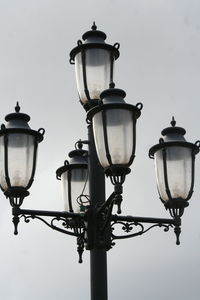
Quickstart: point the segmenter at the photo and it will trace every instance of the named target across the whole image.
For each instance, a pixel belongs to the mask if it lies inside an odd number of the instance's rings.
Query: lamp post
[[[136,123],[141,114],[142,104],[131,105],[125,102],[126,93],[122,90],[115,87],[113,80],[114,61],[119,57],[119,43],[112,45],[105,43],[106,35],[93,24],[92,29],[83,35],[83,42],[79,40],[76,47],[70,52],[70,63],[75,64],[77,87],[80,100],[87,114],[88,140],[77,140],[74,150],[69,153],[70,160],[65,160],[64,165],[57,169],[56,174],[62,185],[64,204],[64,211],[46,211],[25,209],[21,207],[25,199],[29,194],[29,189],[33,182],[36,165],[36,157],[38,145],[43,139],[44,129],[32,130],[28,124],[30,117],[26,114],[20,112],[20,108],[18,102],[15,108],[15,112],[6,116],[7,125],[2,125],[0,132],[0,186],[5,195],[11,202],[14,227],[14,233],[18,234],[18,224],[21,218],[27,223],[32,219],[38,219],[52,229],[62,233],[76,237],[80,264],[84,249],[90,250],[91,300],[107,300],[107,251],[113,247],[115,240],[135,237],[143,234],[156,227],[161,227],[166,231],[173,227],[176,237],[176,243],[180,245],[181,219],[193,191],[194,179],[195,156],[199,151],[200,142],[192,143],[187,142],[184,137],[186,131],[181,127],[177,127],[173,117],[170,127],[164,129],[158,144],[152,147],[149,151],[150,158],[154,158],[158,191],[162,202],[170,213],[171,218],[156,218],[120,215],[123,191],[123,184],[127,176],[131,171],[130,167],[135,157],[136,141]],[[113,192],[107,199],[105,191],[105,176],[109,177],[113,186]],[[112,213],[115,205],[117,206],[117,214]],[[121,232],[114,229],[121,226]],[[82,146],[88,146],[88,150],[84,150]]]

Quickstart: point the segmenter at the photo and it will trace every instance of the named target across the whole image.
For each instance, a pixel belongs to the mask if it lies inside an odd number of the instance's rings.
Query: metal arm
[[[109,250],[114,244],[113,240],[129,238],[141,235],[156,227],[162,227],[166,233],[170,227],[174,227],[174,231],[176,235],[176,245],[180,244],[179,238],[181,231],[180,227],[181,225],[181,220],[179,217],[171,219],[165,218],[142,217],[136,216],[128,216],[112,215],[112,211],[114,196],[114,192],[100,208],[89,208],[86,213],[77,213],[58,211],[31,210],[27,209],[22,209],[15,205],[12,210],[14,227],[14,234],[18,234],[18,229],[17,231],[18,223],[22,217],[27,224],[32,219],[36,219],[41,221],[52,229],[68,235],[75,236],[77,239],[77,244],[78,246],[77,250],[79,254],[79,262],[82,262],[82,255],[84,248],[84,244],[86,244],[86,248],[91,250],[93,248],[91,240],[90,232],[94,230],[92,220],[96,219],[96,225],[98,228],[96,229],[95,238],[98,242],[100,248],[105,248],[105,250]],[[115,234],[114,232],[117,228],[126,233],[124,234]],[[48,221],[41,217],[48,217],[52,219]],[[143,224],[154,224],[147,227]],[[139,231],[134,229],[139,228]]]
[[[151,229],[157,227],[163,227],[165,232],[167,232],[168,231],[170,227],[174,227],[174,231],[176,235],[176,244],[179,245],[180,243],[179,237],[181,232],[181,218],[177,217],[172,219],[164,218],[139,217],[137,216],[124,216],[112,215],[111,217],[112,239],[112,240],[129,238],[144,234],[145,233]],[[114,225],[120,225],[122,230],[127,233],[128,233],[135,229],[135,227],[139,226],[139,230],[131,234],[124,235],[117,235],[113,233],[115,228],[114,229]],[[154,224],[146,228],[144,227],[143,223],[148,224]]]

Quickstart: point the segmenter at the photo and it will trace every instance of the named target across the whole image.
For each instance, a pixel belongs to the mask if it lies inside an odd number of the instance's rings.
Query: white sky
[[[137,151],[131,174],[127,178],[124,189],[123,213],[144,216],[169,217],[159,200],[156,189],[153,161],[148,158],[148,149],[158,141],[161,130],[168,125],[173,114],[176,118],[177,124],[186,128],[188,141],[194,142],[200,138],[199,128],[200,68],[200,2],[196,0],[107,0],[96,1],[38,0],[32,1],[24,0],[0,0],[0,99],[1,103],[0,118],[4,123],[4,116],[13,110],[18,99],[23,111],[32,116],[30,124],[35,130],[43,126],[46,130],[45,141],[39,145],[38,165],[34,184],[30,191],[32,195],[26,199],[23,208],[63,210],[60,182],[55,180],[55,171],[63,162],[78,139],[87,137],[85,113],[78,101],[74,72],[74,68],[68,62],[68,54],[85,31],[89,30],[94,19],[99,29],[107,33],[107,43],[119,42],[121,55],[116,63],[115,80],[117,87],[124,89],[127,93],[126,101],[132,104],[142,101],[144,106],[137,128]],[[184,214],[180,247],[176,246],[173,231],[165,233],[160,229],[156,229],[143,236],[129,240],[117,242],[115,246],[108,254],[109,299],[147,300],[199,300],[200,258],[199,254],[200,240],[199,200],[200,192],[200,164],[197,156],[196,165],[196,181],[194,194]],[[81,266],[77,263],[76,242],[73,238],[54,232],[38,221],[32,221],[28,224],[20,222],[18,238],[13,235],[10,206],[2,193],[0,204],[0,298],[6,300],[45,300],[65,299],[82,300],[89,300],[89,252],[84,254],[84,262]]]

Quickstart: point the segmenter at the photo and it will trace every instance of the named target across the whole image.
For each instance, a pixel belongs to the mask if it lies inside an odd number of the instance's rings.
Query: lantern
[[[196,142],[195,144],[187,142],[184,137],[186,132],[183,128],[174,126],[177,125],[173,117],[171,124],[172,126],[164,129],[162,132],[163,138],[161,138],[159,144],[152,147],[149,151],[150,158],[155,158],[155,168],[157,183],[158,190],[161,200],[164,204],[166,208],[170,210],[170,214],[174,217],[179,217],[183,214],[185,206],[188,206],[188,201],[191,197],[193,192],[194,180],[195,156],[199,151],[199,142]]]
[[[0,186],[6,196],[9,197],[12,206],[19,206],[22,204],[24,197],[28,196],[29,194],[28,190],[31,186],[33,182],[36,167],[36,163],[37,151],[38,143],[43,140],[44,130],[42,128],[37,131],[31,129],[28,124],[30,117],[26,114],[20,112],[20,108],[18,102],[15,108],[15,112],[7,115],[5,119],[8,123],[6,126],[1,124],[0,137]]]
[[[122,89],[111,88],[102,92],[100,96],[102,101],[99,105],[88,112],[88,119],[92,121],[95,143],[98,156],[100,163],[105,170],[106,175],[111,177],[112,184],[123,183],[126,174],[130,172],[129,166],[131,165],[135,156],[136,138],[136,119],[141,115],[142,104],[140,103],[135,106],[125,103],[124,98],[126,94]]]
[[[77,46],[70,53],[70,61],[73,65],[75,62],[75,67],[77,86],[78,91],[80,99],[86,110],[87,110],[93,106],[97,105],[97,101],[100,99],[100,95],[103,90],[108,89],[110,85],[113,81],[113,76],[114,62],[119,56],[119,44],[117,43],[113,46],[109,44],[105,43],[106,35],[104,32],[97,30],[95,23],[94,23],[90,31],[86,32],[82,36],[84,43],[79,40]]]
[[[87,208],[89,204],[89,199],[88,176],[88,167],[87,158],[88,152],[82,149],[82,144],[78,142],[78,149],[74,150],[69,153],[70,161],[65,161],[63,166],[56,170],[57,179],[61,180],[62,184],[62,190],[64,202],[65,211],[72,212],[84,212]]]

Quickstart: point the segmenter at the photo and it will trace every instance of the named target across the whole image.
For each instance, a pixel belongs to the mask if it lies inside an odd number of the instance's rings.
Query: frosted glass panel
[[[96,113],[93,118],[93,127],[95,143],[97,153],[100,163],[104,168],[108,166],[109,166],[109,164],[106,155],[104,139],[103,126],[102,116],[102,112],[98,112],[100,113]]]
[[[100,99],[100,95],[103,90],[109,88],[110,78],[110,52],[104,49],[95,48],[97,49],[87,49],[85,52],[87,85],[91,99]],[[85,94],[84,87],[83,79],[83,75],[82,60],[81,53],[78,53],[75,58],[75,64],[76,76],[78,92],[82,102],[86,103],[88,100]]]
[[[83,103],[86,103],[87,101],[87,100],[84,89],[83,75],[82,58],[81,53],[78,53],[75,57],[75,71],[77,87],[79,95],[80,98]]]
[[[74,212],[79,212],[84,210],[84,206],[87,206],[89,203],[88,199],[89,195],[88,180],[88,170],[86,169],[72,169],[74,170],[64,172],[61,176],[63,195],[64,203],[64,207],[65,211],[69,211],[70,209],[69,205],[68,192],[68,181],[67,176],[68,178],[68,172],[71,172],[71,195],[72,207]]]
[[[191,186],[192,172],[192,156],[190,148],[174,146],[166,149],[167,166],[168,182],[172,198],[179,198],[186,199],[190,190]],[[162,155],[162,150],[160,150],[155,153],[155,161],[156,173],[158,189],[162,199],[166,201],[169,199],[167,195],[165,190],[164,175]]]
[[[112,163],[115,164],[128,164],[132,153],[133,147],[133,123],[132,112],[128,110],[117,109],[107,110],[107,133],[109,144],[109,149],[112,159]]]
[[[108,146],[112,161],[113,164],[120,164],[125,165],[129,163],[133,150],[133,141],[134,143],[133,135],[134,137],[133,128],[133,123],[132,112],[128,110],[118,109],[110,109],[106,111],[107,128]],[[101,164],[104,168],[109,166],[108,159],[107,161],[105,146],[103,128],[102,115],[102,111],[94,115],[93,121],[93,125],[95,140],[96,147],[98,156]]]
[[[159,194],[162,200],[165,201],[169,200],[169,199],[166,193],[166,190],[164,176],[163,159],[163,154],[162,150],[160,150],[156,152],[154,157],[156,178],[157,186]]]
[[[31,177],[33,166],[34,143],[34,136],[30,136],[26,134],[9,134],[8,137],[8,169],[11,186],[15,187],[19,186],[22,187],[26,187],[28,184]]]

